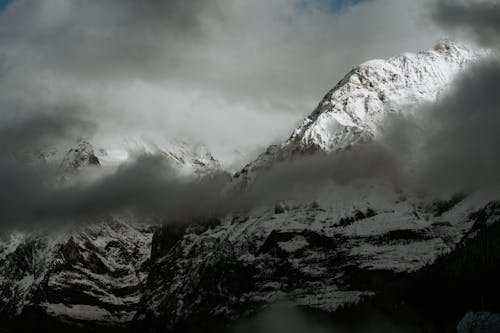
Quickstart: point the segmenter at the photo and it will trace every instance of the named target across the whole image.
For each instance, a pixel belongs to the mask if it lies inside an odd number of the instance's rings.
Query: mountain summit
[[[378,127],[385,116],[390,113],[406,113],[410,112],[423,103],[435,101],[439,95],[463,69],[484,55],[484,51],[475,51],[447,40],[437,43],[431,50],[417,53],[408,53],[385,60],[372,60],[359,65],[346,75],[323,99],[318,106],[293,133],[284,146],[290,145],[299,150],[318,149],[329,151],[345,148],[364,140],[369,140],[376,135]]]
[[[436,101],[440,94],[447,89],[456,76],[470,65],[485,57],[487,52],[483,50],[472,49],[448,40],[442,40],[429,50],[416,53],[407,53],[384,60],[380,59],[367,61],[352,70],[327,93],[313,112],[303,120],[302,124],[296,128],[288,139],[280,145],[270,147],[254,161],[245,166],[235,177],[247,184],[255,175],[256,170],[269,167],[277,160],[283,160],[296,153],[321,151],[331,152],[349,147],[353,145],[374,140],[384,119],[391,114],[409,114],[425,103]]]

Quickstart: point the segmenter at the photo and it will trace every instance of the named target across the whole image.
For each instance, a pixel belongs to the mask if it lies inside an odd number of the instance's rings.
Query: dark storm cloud
[[[7,72],[8,68],[6,64],[6,56],[4,54],[0,54],[0,80]]]
[[[262,171],[256,181],[250,185],[246,192],[242,194],[243,206],[250,206],[260,203],[268,204],[278,200],[303,198],[312,200],[324,185],[332,182],[341,186],[363,181],[370,181],[374,179],[394,181],[398,178],[398,171],[395,157],[383,146],[376,144],[353,146],[349,149],[329,154],[299,155],[287,160],[278,162],[268,170]]]
[[[158,217],[168,222],[173,220],[180,221],[189,221],[194,218],[207,217],[220,212],[216,211],[223,204],[221,200],[222,190],[228,179],[227,174],[217,173],[205,178],[184,177],[180,176],[174,166],[163,155],[152,155],[144,154],[121,166],[112,174],[93,182],[58,192],[53,201],[57,204],[46,209],[47,213],[61,211],[60,203],[70,208],[67,212],[67,216],[94,218],[99,215],[121,212],[129,210],[140,215]]]
[[[4,54],[11,78],[19,90],[49,88],[51,94],[67,96],[79,94],[94,106],[85,110],[100,124],[102,141],[110,141],[120,136],[141,136],[146,132],[156,139],[169,135],[204,143],[227,165],[238,159],[248,162],[250,153],[286,137],[291,129],[344,73],[365,60],[430,47],[438,37],[432,32],[421,34],[421,3],[409,0],[389,0],[363,1],[339,13],[334,13],[325,6],[299,6],[300,0],[241,1],[223,0],[210,1],[152,0],[141,1],[125,0],[15,0],[0,16],[0,54]]]
[[[324,183],[333,182],[339,185],[353,184],[362,182],[383,181],[400,188],[436,196],[472,191],[484,188],[500,186],[500,132],[498,128],[500,121],[500,95],[498,91],[500,80],[500,62],[496,59],[490,59],[478,63],[459,76],[450,89],[436,102],[422,107],[412,115],[389,115],[382,126],[381,133],[374,143],[364,144],[330,154],[304,156],[278,163],[272,168],[264,172],[249,189],[246,199],[254,198],[248,202],[257,202],[260,197],[263,202],[292,197],[300,193],[309,198],[314,197]]]
[[[144,28],[152,32],[157,32],[166,27],[180,32],[191,33],[201,33],[199,21],[202,13],[206,10],[214,10],[217,6],[215,1],[210,2],[199,0],[184,1],[182,0],[145,0],[141,1],[127,0],[124,1],[118,0],[108,1],[107,6],[111,6],[116,10],[122,9],[126,14],[123,19],[124,24],[138,27],[139,29]],[[94,1],[93,5],[87,1],[85,5],[95,6],[101,4],[101,1]],[[127,28],[127,25],[122,28]]]
[[[229,177],[223,173],[200,179],[179,176],[178,172],[164,155],[141,155],[125,163],[112,172],[106,173],[102,170],[89,169],[86,173],[72,176],[71,180],[65,179],[62,169],[57,165],[39,163],[30,164],[7,154],[0,156],[0,225],[1,229],[18,228],[34,228],[52,226],[62,223],[94,223],[111,214],[131,213],[139,218],[153,219],[167,223],[176,222],[190,222],[194,219],[205,218],[225,213],[228,207],[222,197],[221,192]],[[88,177],[95,172],[98,177]]]
[[[418,136],[409,137],[412,146],[408,146],[416,156],[417,163],[414,167],[417,182],[422,186],[462,190],[475,189],[479,187],[500,185],[498,171],[500,164],[500,137],[498,129],[500,122],[500,96],[497,91],[500,84],[500,63],[496,53],[492,51],[491,60],[480,63],[468,69],[456,83],[454,87],[442,100],[425,110],[419,122],[410,125],[416,125],[426,129],[419,136],[425,140],[420,141]],[[495,48],[499,46],[500,18],[500,3],[496,1],[461,1],[439,0],[434,7],[433,18],[436,23],[451,31],[472,33],[474,38],[484,45]],[[397,137],[405,137],[404,133],[398,133]]]
[[[340,16],[329,11],[328,6],[306,10],[294,0],[259,1],[248,4],[225,0],[211,1],[151,0],[137,1],[129,0],[89,1],[67,0],[16,0],[1,16],[0,42],[3,47],[19,53],[33,64],[70,75],[114,76],[135,77],[150,79],[170,75],[189,81],[211,80],[203,83],[218,84],[214,79],[232,78],[230,71],[222,76],[217,72],[226,69],[248,77],[253,82],[244,82],[254,89],[274,76],[266,76],[266,70],[301,79],[297,72],[308,73],[302,66],[327,66],[340,73],[350,68],[335,68],[334,63],[350,66],[380,54],[393,55],[372,38],[383,35],[394,32],[384,25],[387,19],[403,28],[408,22],[407,7],[414,7],[410,1],[387,1],[363,3],[354,8]],[[343,49],[346,45],[356,48],[356,52],[347,52]],[[412,28],[408,27],[408,33],[418,38]],[[319,96],[324,92],[325,86],[320,86]],[[337,46],[335,52],[328,44]],[[387,40],[395,48],[393,41]],[[318,52],[311,52],[315,47]]]
[[[39,96],[32,96],[32,100],[4,101],[0,105],[2,117],[0,123],[0,228],[35,228],[70,222],[80,223],[98,221],[109,214],[128,212],[141,216],[153,217],[163,220],[185,220],[217,213],[223,202],[218,195],[223,187],[223,181],[227,181],[227,175],[215,174],[205,179],[198,179],[180,176],[169,160],[163,155],[139,155],[112,171],[89,168],[78,174],[69,175],[60,160],[43,162],[36,153],[48,147],[65,147],[79,137],[90,137],[98,129],[96,124],[83,118],[85,114],[83,107],[74,102],[64,106],[50,103]]]
[[[496,186],[500,185],[500,175],[498,171],[500,167],[500,132],[498,128],[500,121],[500,96],[498,92],[500,81],[500,63],[495,59],[472,67],[461,77],[453,91],[447,95],[444,99],[426,111],[427,115],[426,126],[430,129],[422,134],[425,139],[416,152],[421,160],[419,167],[420,175],[430,186],[462,187],[462,189],[475,188],[491,185]]]
[[[500,43],[500,3],[497,1],[490,1],[486,0],[480,1],[465,1],[439,0],[434,11],[434,18],[437,23],[442,26],[449,29],[464,29],[468,32],[473,34],[475,38],[482,43],[488,45]]]
[[[154,76],[157,68],[174,66],[178,55],[177,48],[185,41],[193,41],[200,37],[202,33],[200,22],[201,15],[211,15],[215,6],[212,2],[197,0],[190,1],[170,0],[120,1],[116,0],[104,1],[91,0],[87,1],[64,1],[48,0],[40,1],[18,0],[1,16],[2,28],[0,32],[0,39],[5,49],[21,51],[25,61],[50,70],[72,76],[78,75],[84,77],[101,77],[105,75],[137,77]]]
[[[179,177],[176,171],[163,156],[143,155],[132,161],[125,163],[112,173],[93,181],[83,181],[78,183],[60,184],[55,187],[49,182],[59,175],[53,169],[31,168],[15,163],[2,163],[1,177],[5,184],[11,184],[10,189],[0,189],[0,197],[2,204],[0,219],[4,222],[3,227],[37,226],[52,225],[63,222],[95,222],[110,214],[131,212],[138,217],[153,218],[169,223],[173,221],[189,221],[196,218],[207,217],[218,212],[213,209],[219,209],[221,202],[218,194],[222,187],[222,182],[228,178],[215,176],[209,178],[198,180]]]
[[[276,163],[271,169],[265,170],[243,192],[235,192],[228,187],[229,178],[227,174],[221,173],[202,178],[180,176],[164,155],[139,155],[111,172],[92,170],[99,175],[94,178],[85,178],[85,173],[68,182],[58,183],[62,171],[49,165],[30,166],[7,156],[2,156],[0,182],[5,185],[0,190],[0,218],[3,227],[44,225],[67,221],[96,221],[109,214],[131,212],[139,217],[154,217],[166,223],[195,221],[236,211],[245,211],[260,205],[271,205],[280,200],[295,199],[313,200],[325,184],[350,185],[383,181],[397,187],[436,195],[453,193],[500,185],[500,158],[498,153],[500,137],[497,127],[500,122],[500,97],[496,94],[500,65],[495,61],[488,61],[472,67],[458,79],[453,88],[435,104],[424,107],[415,117],[403,116],[388,119],[384,132],[378,143],[361,145],[331,154],[298,155],[289,160]],[[3,142],[28,134],[26,139],[37,141],[44,137],[44,131],[30,131],[30,127],[50,128],[54,136],[63,136],[81,126],[80,122],[69,119],[59,122],[54,119],[35,119],[19,123],[24,127],[1,135]]]
[[[92,123],[79,119],[76,115],[75,111],[65,108],[59,112],[39,106],[36,113],[31,110],[25,109],[22,104],[8,105],[2,104],[0,108],[4,117],[0,120],[0,185],[0,219],[2,228],[15,226],[20,223],[33,226],[38,209],[47,199],[52,194],[51,190],[61,175],[58,166],[35,163],[36,159],[35,155],[37,150],[46,146],[55,144],[61,140],[68,140],[80,135],[85,135],[93,131],[95,127]]]
[[[152,218],[166,223],[179,222],[189,223],[196,220],[225,215],[231,212],[248,210],[262,204],[273,205],[277,200],[300,198],[312,199],[324,183],[332,181],[342,185],[357,181],[382,177],[393,179],[395,170],[390,155],[381,147],[375,145],[355,147],[337,154],[299,157],[288,162],[277,163],[273,168],[262,173],[256,181],[243,191],[239,192],[230,187],[230,177],[226,173],[218,172],[202,178],[181,176],[171,161],[163,155],[140,154],[121,165],[115,170],[88,169],[67,179],[58,163],[30,163],[30,159],[23,159],[23,152],[32,150],[42,145],[63,140],[89,130],[93,125],[67,113],[42,113],[19,119],[15,118],[4,122],[0,128],[0,142],[5,149],[0,150],[0,209],[1,228],[45,226],[68,222],[82,223],[96,221],[110,214],[129,212],[139,217]]]
[[[326,50],[325,33],[331,43],[358,55],[380,50],[383,46],[359,50],[360,41],[352,42],[354,37],[371,39],[363,33],[388,18],[370,18],[376,2],[366,3],[353,14],[335,23],[324,23],[331,17],[325,13],[292,14],[295,23],[278,28],[267,7],[238,4],[224,7],[227,26],[205,25],[207,20],[219,20],[219,8],[202,2],[116,1],[38,1],[18,0],[1,16],[6,29],[0,31],[0,39],[6,55],[4,62],[8,79],[1,82],[0,103],[3,109],[0,125],[0,183],[7,185],[0,188],[0,220],[4,227],[74,220],[94,220],[109,214],[128,211],[141,215],[152,215],[171,221],[193,219],[242,210],[296,196],[313,197],[325,182],[330,181],[341,185],[364,181],[384,179],[414,188],[449,190],[468,189],[498,181],[493,171],[499,167],[496,155],[499,138],[493,129],[497,123],[498,98],[495,92],[499,74],[497,62],[491,62],[472,69],[457,84],[454,90],[438,104],[424,110],[420,118],[401,118],[388,129],[380,144],[366,145],[327,156],[307,156],[280,163],[266,172],[244,193],[227,192],[227,176],[222,174],[202,179],[180,177],[163,156],[141,155],[116,169],[93,178],[77,177],[74,181],[59,183],[61,170],[52,165],[32,166],[20,161],[14,151],[19,147],[27,147],[74,138],[93,129],[92,123],[102,124],[98,109],[90,118],[87,112],[91,99],[79,107],[68,107],[50,90],[40,90],[48,84],[32,85],[31,80],[48,68],[56,73],[50,82],[57,86],[60,73],[71,74],[78,80],[61,92],[78,90],[80,77],[105,78],[117,83],[116,76],[151,78],[167,66],[184,72],[172,78],[179,81],[188,76],[220,78],[221,63],[227,69],[218,84],[235,100],[239,94],[232,94],[240,83],[246,86],[240,91],[257,96],[264,89],[267,93],[293,99],[294,89],[273,80],[277,78],[293,83],[302,80],[315,89],[320,83],[324,91],[324,82],[317,82],[317,73],[329,72],[324,70],[303,72],[304,64],[313,63],[321,67],[332,61],[333,57],[312,61],[316,51]],[[267,62],[261,62],[262,51],[249,58],[250,51],[240,39],[245,35],[270,37],[257,43],[265,53]],[[198,132],[209,123],[199,115],[190,114],[188,125]],[[383,14],[397,21],[398,13],[414,2],[399,2]],[[215,54],[220,63],[194,61],[202,50]],[[261,28],[243,19],[251,14],[263,14]],[[136,124],[143,117],[142,108],[136,107],[130,119]],[[219,32],[205,40],[207,26]],[[348,27],[337,34],[327,35],[337,26]],[[253,74],[260,65],[265,75]],[[231,27],[230,32],[220,34],[222,27]],[[21,14],[26,14],[24,24],[17,20]],[[312,18],[319,22],[317,26],[309,26]],[[284,4],[278,1],[273,8],[283,8]],[[201,125],[193,125],[196,118],[202,119]],[[220,133],[221,121],[214,121]],[[238,84],[232,85],[233,77],[238,77]],[[246,139],[255,141],[255,132]],[[124,93],[117,99],[128,101]],[[207,47],[207,41],[213,42],[213,47]],[[308,41],[300,46],[297,40]]]
[[[61,107],[62,106],[39,105],[35,108],[27,110],[18,104],[0,105],[2,111],[3,117],[0,121],[0,149],[3,155],[7,152],[13,153],[28,149],[34,150],[43,146],[57,143],[60,140],[73,140],[76,138],[88,136],[96,130],[96,125],[92,122],[83,120],[79,118],[81,109],[75,106]]]

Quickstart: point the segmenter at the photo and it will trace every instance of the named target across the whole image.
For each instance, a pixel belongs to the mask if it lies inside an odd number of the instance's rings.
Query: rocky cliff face
[[[379,189],[371,193],[367,187],[355,201],[337,198],[334,205],[329,202],[316,202],[288,207],[278,210],[271,207],[243,216],[231,216],[214,226],[189,227],[181,232],[165,227],[155,233],[153,247],[168,244],[152,252],[151,262],[152,266],[138,319],[149,324],[154,323],[158,329],[195,329],[201,325],[211,326],[220,322],[230,322],[278,303],[285,303],[316,310],[332,312],[376,294],[394,278],[411,274],[434,262],[437,258],[453,251],[470,232],[475,223],[472,217],[489,200],[480,193],[443,202],[429,202],[413,197],[402,200],[394,197],[382,202],[376,198]],[[438,211],[435,207],[446,207]],[[494,219],[497,213],[490,213]]]
[[[109,217],[95,224],[70,233],[62,231],[42,234],[20,234],[12,235],[10,240],[4,244],[0,265],[3,271],[1,283],[2,311],[4,318],[30,315],[34,313],[42,313],[61,321],[72,324],[110,325],[114,326],[129,322],[135,313],[149,269],[149,256],[153,229],[133,223],[127,223],[125,219]]]
[[[92,166],[100,167],[100,163],[93,146],[89,142],[85,141],[79,141],[75,147],[71,148],[66,152],[62,161],[61,166],[65,172],[73,173],[78,171],[85,167]]]

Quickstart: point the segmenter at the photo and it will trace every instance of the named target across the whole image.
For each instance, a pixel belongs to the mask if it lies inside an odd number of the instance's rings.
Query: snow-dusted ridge
[[[407,53],[384,60],[380,59],[368,61],[354,68],[327,93],[313,112],[303,120],[302,124],[296,128],[288,139],[281,144],[270,147],[254,161],[235,174],[236,182],[245,184],[255,178],[260,169],[269,167],[278,160],[283,160],[296,153],[321,151],[331,152],[376,139],[385,118],[391,114],[409,114],[425,103],[434,102],[448,88],[455,78],[469,66],[490,54],[487,50],[473,48],[455,43],[449,40],[442,40],[429,50],[416,53]]]
[[[0,314],[5,318],[14,318],[34,311],[45,313],[50,317],[70,325],[119,326],[132,322],[148,275],[152,237],[157,225],[123,214],[119,216],[104,216],[90,224],[44,230],[12,232],[0,241]],[[90,168],[115,167],[129,158],[129,154],[156,154],[162,156],[183,174],[202,175],[219,170],[219,163],[205,147],[166,141],[161,145],[137,140],[132,144],[128,143],[111,152],[95,148],[88,140],[80,140],[69,148],[61,144],[57,147],[46,147],[26,154],[28,163],[49,163],[60,171],[60,178],[53,180],[58,183],[70,181]],[[94,169],[98,173],[102,170]]]
[[[500,198],[499,192],[479,192],[439,200],[397,190],[389,183],[371,183],[341,186],[330,184],[311,202],[284,202],[274,206],[264,206],[197,225],[169,226],[148,229],[125,217],[105,217],[95,225],[59,235],[13,234],[9,241],[0,243],[0,314],[13,317],[34,309],[60,321],[76,324],[122,327],[136,321],[139,327],[149,326],[158,331],[180,330],[192,324],[198,330],[211,321],[229,322],[278,302],[331,312],[377,294],[385,280],[372,284],[366,282],[381,272],[390,277],[408,275],[432,263],[440,256],[454,251],[456,246],[485,226],[496,225],[500,218],[500,204],[490,202]],[[368,140],[376,140],[380,120],[391,112],[412,112],[422,103],[435,100],[450,84],[457,74],[485,54],[444,40],[428,51],[364,63],[353,70],[330,91],[316,108],[283,144],[271,147],[256,160],[234,176],[235,184],[251,182],[262,169],[298,153],[319,151],[331,153]],[[77,169],[96,164],[94,157],[102,165],[125,159],[129,152],[136,150],[163,155],[186,172],[204,173],[219,165],[212,155],[202,149],[132,140],[110,154],[84,143],[66,152],[64,165],[73,166]],[[52,151],[42,155],[50,159],[56,155]]]
[[[140,138],[134,139],[128,138],[120,146],[120,150],[123,154],[128,156],[142,153],[159,155],[163,156],[171,162],[182,174],[187,175],[191,174],[202,175],[217,170],[221,170],[221,164],[206,147],[200,144],[195,144],[180,140],[171,139],[167,140],[154,141]]]
[[[284,145],[296,145],[298,149],[308,149],[316,147],[325,151],[332,151],[344,148],[375,136],[382,121],[389,113],[410,113],[423,103],[435,101],[442,91],[447,88],[457,75],[469,65],[487,54],[484,50],[477,50],[456,44],[448,40],[443,40],[428,51],[413,53],[407,53],[384,60],[372,60],[359,65],[348,74],[326,95],[318,106],[293,133]]]

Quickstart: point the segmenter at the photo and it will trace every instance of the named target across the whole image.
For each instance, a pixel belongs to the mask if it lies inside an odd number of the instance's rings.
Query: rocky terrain
[[[397,308],[403,320],[408,312],[420,313],[422,298],[430,282],[442,272],[467,271],[481,268],[493,277],[498,276],[496,255],[480,263],[465,256],[468,248],[473,249],[474,258],[482,257],[492,249],[500,216],[499,193],[485,190],[439,198],[419,195],[383,182],[373,182],[340,185],[327,183],[316,197],[305,201],[281,202],[186,225],[147,226],[125,216],[108,216],[95,223],[70,232],[63,230],[37,234],[12,233],[0,244],[0,310],[6,326],[25,325],[24,318],[34,318],[49,325],[95,330],[207,331],[229,327],[240,319],[249,317],[276,304],[284,303],[310,311],[344,316],[348,313],[358,313],[371,302],[386,310],[401,302],[397,295],[407,295],[407,305]],[[276,162],[297,154],[334,153],[355,145],[377,140],[386,114],[415,112],[419,105],[436,100],[463,69],[484,55],[484,51],[475,51],[444,40],[428,51],[364,63],[353,70],[328,93],[314,110],[283,144],[270,147],[253,162],[234,175],[231,186],[242,190]],[[177,151],[163,150],[163,154],[188,171],[202,175],[220,166],[208,151],[196,156],[181,149]],[[77,170],[85,166],[100,166],[102,160],[89,143],[81,143],[64,155],[62,167]],[[442,332],[456,326],[468,310],[465,302],[455,302],[455,310],[440,326],[430,325],[428,331]],[[494,311],[499,311],[491,300],[496,294],[486,295],[489,284],[467,299],[475,305],[479,296]],[[430,313],[422,313],[420,317],[407,320],[416,326],[401,331],[414,331],[420,321],[439,322]],[[458,290],[450,288],[441,305],[450,307],[450,295]],[[456,279],[456,288],[467,288],[468,281]],[[410,292],[413,283],[420,294]],[[441,294],[433,291],[439,301]]]
[[[51,325],[60,324],[62,330],[66,325],[96,328],[125,328],[133,319],[143,292],[150,267],[149,263],[152,238],[157,224],[147,221],[138,221],[127,213],[119,216],[105,216],[98,221],[91,221],[86,225],[61,227],[29,233],[25,231],[5,234],[0,246],[0,267],[3,272],[0,276],[0,311],[5,321],[9,320],[9,325],[25,324],[24,318],[36,318]],[[97,150],[87,141],[83,140],[67,150],[60,151],[52,146],[34,153],[35,163],[58,163],[62,181],[68,180],[86,168],[101,167],[101,160],[112,164],[112,157],[103,149]],[[197,155],[186,147],[172,145],[176,150],[161,149],[157,146],[151,147],[179,168],[201,175],[218,168],[218,163],[206,149],[196,148]]]

